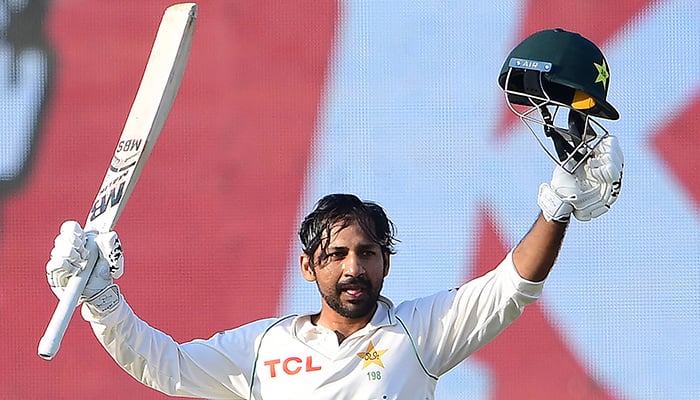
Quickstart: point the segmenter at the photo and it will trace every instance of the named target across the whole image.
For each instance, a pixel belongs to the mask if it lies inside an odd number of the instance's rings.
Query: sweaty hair
[[[395,237],[395,228],[393,222],[389,219],[381,206],[373,202],[363,201],[353,194],[330,194],[320,199],[311,213],[305,217],[298,232],[303,246],[303,250],[313,261],[315,252],[320,246],[321,251],[319,259],[323,260],[327,258],[327,248],[330,242],[331,230],[336,224],[340,223],[340,230],[356,222],[372,241],[379,245],[383,253],[395,254],[394,244],[398,241]]]

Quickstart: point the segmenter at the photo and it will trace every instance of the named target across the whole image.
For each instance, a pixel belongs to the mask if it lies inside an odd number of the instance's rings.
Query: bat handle
[[[86,245],[89,251],[89,256],[85,268],[78,273],[74,275],[69,279],[57,306],[42,337],[39,342],[38,349],[38,355],[45,360],[51,360],[57,353],[74,311],[78,304],[80,297],[95,266],[99,253],[97,246],[93,240],[88,240]]]

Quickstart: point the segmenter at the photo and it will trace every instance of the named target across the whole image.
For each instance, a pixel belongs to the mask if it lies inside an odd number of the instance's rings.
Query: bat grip
[[[57,353],[74,311],[78,304],[80,297],[95,266],[99,253],[96,243],[92,240],[88,240],[86,245],[89,252],[89,257],[85,267],[81,271],[69,278],[67,284],[56,308],[42,337],[39,342],[38,349],[38,355],[45,360],[51,360]]]

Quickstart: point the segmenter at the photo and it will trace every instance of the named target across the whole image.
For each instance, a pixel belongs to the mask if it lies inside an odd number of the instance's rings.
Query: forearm
[[[431,371],[439,375],[449,370],[489,342],[520,316],[527,305],[533,303],[541,294],[543,283],[527,281],[520,277],[512,262],[512,252],[509,252],[497,267],[481,276],[471,280],[463,285],[456,291],[450,291],[451,296],[445,293],[439,293],[431,297],[420,299],[413,303],[416,307],[404,321],[420,321],[420,316],[429,319],[409,328],[413,332],[428,338],[423,349],[422,357]]]
[[[223,343],[225,336],[216,334],[210,341],[197,339],[183,344],[178,344],[168,335],[150,326],[135,315],[125,300],[116,309],[107,315],[95,314],[88,305],[82,308],[83,318],[90,322],[95,335],[108,352],[121,367],[141,383],[169,395],[208,398],[242,398],[248,387],[248,383],[239,364],[225,353],[227,348],[241,349],[240,343]],[[238,351],[236,355],[241,355],[242,365],[252,365],[253,351],[248,352]],[[241,341],[252,343],[249,337],[243,337]]]
[[[549,273],[555,262],[560,250],[568,223],[552,221],[546,221],[544,217],[540,214],[530,230],[516,247],[513,252],[513,261],[516,269],[522,278],[527,280],[536,282],[544,280]]]
[[[179,379],[178,345],[168,336],[149,327],[142,321],[135,316],[127,304],[123,301],[113,313],[103,317],[94,313],[88,306],[83,306],[82,313],[83,317],[90,322],[97,338],[109,353],[121,367],[135,378],[147,386],[171,395],[175,394]]]

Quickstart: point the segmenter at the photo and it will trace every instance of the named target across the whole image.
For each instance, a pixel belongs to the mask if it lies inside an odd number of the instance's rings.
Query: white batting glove
[[[545,218],[549,221],[554,220],[562,222],[568,221],[572,212],[577,221],[589,221],[606,213],[616,201],[621,190],[624,164],[624,158],[616,137],[611,135],[603,139],[599,145],[595,148],[592,156],[571,175],[557,165],[550,184],[543,183],[540,187],[538,197],[538,204],[542,210]]]
[[[72,221],[67,221],[62,224],[59,235],[55,239],[50,258],[46,266],[47,277],[49,285],[56,296],[60,299],[71,276],[75,275],[86,267],[90,254],[89,248],[95,248],[95,246],[88,246],[88,242],[93,241],[99,254],[94,268],[80,297],[80,303],[84,302],[100,313],[107,313],[115,308],[119,303],[121,298],[118,286],[113,283],[113,279],[119,278],[123,273],[124,261],[120,242],[116,233],[112,232],[97,234],[93,232],[85,232],[78,222]]]

